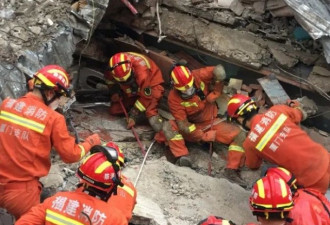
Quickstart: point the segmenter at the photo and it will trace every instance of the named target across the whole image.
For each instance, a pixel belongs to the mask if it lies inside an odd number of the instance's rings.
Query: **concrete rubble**
[[[90,59],[106,64],[108,55],[101,50],[108,42],[95,44],[90,36],[99,28],[105,31],[113,31],[118,23],[131,27],[140,35],[144,32],[156,37],[162,36],[164,40],[184,43],[196,49],[206,51],[216,56],[257,71],[265,69],[278,74],[288,71],[294,72],[301,63],[311,68],[303,73],[311,83],[322,89],[325,93],[329,93],[329,65],[322,54],[320,42],[309,39],[299,42],[291,36],[298,24],[294,19],[279,17],[294,15],[291,9],[282,1],[261,1],[235,0],[217,1],[189,0],[180,1],[166,0],[160,1],[152,0],[136,1],[131,3],[139,11],[139,16],[134,16],[121,1],[111,1],[107,0],[91,1],[82,0],[73,2],[69,0],[25,1],[5,0],[0,3],[0,101],[9,96],[17,98],[26,92],[26,82],[38,68],[48,64],[59,64],[70,71],[74,82],[77,77],[77,68],[70,67],[78,63],[77,56],[88,55]],[[232,220],[239,225],[255,221],[248,208],[248,198],[250,191],[224,180],[223,171],[226,164],[227,146],[215,145],[212,157],[212,174],[208,176],[208,146],[201,144],[187,145],[194,160],[193,169],[181,168],[172,165],[167,146],[156,143],[148,156],[147,163],[137,184],[138,200],[131,224],[195,224],[210,214],[218,215]],[[77,104],[71,110],[75,129],[78,133],[81,140],[93,133],[98,133],[104,142],[112,140],[120,145],[129,161],[123,173],[135,182],[143,157],[132,133],[125,128],[124,118],[110,116],[105,105],[85,108]],[[41,179],[49,195],[61,190],[73,190],[78,182],[75,172],[79,164],[65,165],[54,151],[52,155],[53,165],[48,176]],[[260,106],[267,105],[268,100],[260,85],[235,81],[233,86],[226,87],[225,94],[229,95],[238,91],[253,94]],[[152,142],[154,132],[144,121],[135,128],[146,147]],[[330,139],[328,133],[304,127],[313,139],[322,144],[330,151]],[[243,179],[251,186],[260,175],[260,170],[254,171],[243,168],[241,172]],[[224,94],[217,102],[224,107],[229,97]],[[0,210],[0,224],[9,224],[10,219],[3,222],[5,213]],[[199,64],[185,55],[187,61],[197,68]],[[85,69],[89,72],[101,76],[100,72]],[[225,114],[222,106],[220,114]],[[160,12],[158,21],[156,11]],[[79,81],[84,84],[84,80]]]

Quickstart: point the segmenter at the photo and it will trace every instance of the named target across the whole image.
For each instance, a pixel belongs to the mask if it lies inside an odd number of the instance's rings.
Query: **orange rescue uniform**
[[[98,225],[124,225],[128,224],[127,220],[119,209],[109,207],[108,203],[80,191],[74,192],[60,192],[51,197],[47,198],[43,203],[33,207],[14,224],[19,225],[38,225],[43,224],[47,225],[58,224],[64,224],[91,225],[89,224]]]
[[[287,224],[294,225],[330,225],[330,203],[326,197],[317,190],[306,188],[308,189],[298,189],[293,198],[294,202],[294,207],[290,212],[289,216],[293,221]]]
[[[329,185],[329,176],[330,172],[329,161],[329,153],[323,146],[313,141],[298,125],[302,118],[302,112],[298,109],[289,107],[285,105],[275,105],[264,113],[255,115],[251,120],[251,129],[243,144],[246,155],[246,166],[253,169],[260,167],[263,159],[287,169],[297,177],[297,183],[305,187],[315,188],[323,193],[325,193]]]
[[[122,187],[118,186],[117,189],[117,195],[112,195],[108,201],[108,204],[110,208],[116,208],[119,210],[125,215],[128,223],[132,217],[132,213],[136,203],[137,192],[134,186],[126,177],[122,175],[121,178],[121,182],[125,185]]]
[[[50,152],[53,145],[64,162],[71,163],[79,161],[89,150],[92,146],[87,142],[80,144],[76,144],[74,138],[69,135],[64,117],[44,104],[42,100],[32,93],[29,93],[18,99],[6,98],[0,106],[0,203],[0,207],[5,208],[17,218],[32,207],[40,202],[40,197],[41,185],[38,180],[39,178],[47,175],[51,166],[50,157]]]
[[[133,106],[141,112],[145,112],[147,119],[158,114],[157,106],[159,101],[163,95],[164,89],[162,85],[164,82],[161,71],[154,61],[148,57],[144,55],[136,53],[130,52],[126,52],[129,59],[132,64],[132,71],[133,71],[137,86],[135,89],[130,85],[120,84],[120,88],[123,94],[123,103],[127,111]],[[119,102],[112,102],[110,109],[110,113],[115,115],[124,113],[124,112]],[[105,74],[105,78],[109,87],[111,87],[116,84],[111,72],[107,71]]]
[[[173,89],[169,92],[168,99],[168,104],[171,112],[177,122],[187,120],[189,123],[189,133],[185,133],[179,130],[178,126],[174,121],[170,121],[173,130],[180,133],[168,141],[171,152],[177,157],[183,156],[188,154],[188,150],[185,144],[185,140],[193,142],[200,141],[201,139],[200,134],[200,130],[210,126],[210,130],[216,131],[215,141],[230,145],[229,150],[227,168],[238,169],[244,156],[244,149],[233,142],[235,138],[241,131],[239,127],[226,122],[222,122],[215,124],[218,119],[217,118],[218,108],[216,104],[207,102],[206,99],[202,100],[197,94],[186,100],[182,99],[178,90]],[[213,78],[213,66],[191,71],[194,78],[194,84],[195,88],[200,89],[206,97],[210,93],[209,86]]]

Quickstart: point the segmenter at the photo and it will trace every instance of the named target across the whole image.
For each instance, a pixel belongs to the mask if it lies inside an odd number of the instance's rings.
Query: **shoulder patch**
[[[147,96],[150,96],[151,94],[151,88],[150,87],[146,87],[144,90],[144,94]]]

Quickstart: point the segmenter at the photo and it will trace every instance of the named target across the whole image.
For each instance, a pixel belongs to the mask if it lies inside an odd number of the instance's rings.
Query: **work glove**
[[[215,66],[213,70],[214,78],[215,81],[222,81],[226,79],[226,73],[224,67],[220,64],[219,64]]]
[[[133,118],[129,117],[127,120],[127,129],[130,129],[135,126],[135,120]]]
[[[99,136],[98,134],[94,134],[89,136],[84,140],[87,142],[92,146],[97,145],[101,145],[101,141]]]
[[[120,96],[118,93],[113,93],[115,94],[112,94],[111,98],[111,102],[119,102],[121,97]]]
[[[197,141],[201,141],[204,134],[204,132],[200,129],[195,129],[197,130],[193,131],[193,138]]]
[[[305,96],[301,98],[297,98],[296,100],[290,100],[289,99],[288,104],[290,107],[297,108],[302,112],[303,116],[303,120],[304,120],[309,117],[316,114],[318,110],[318,108],[315,102],[307,97]]]
[[[209,130],[211,131],[204,132],[203,137],[202,135],[202,140],[205,142],[214,142],[216,137],[216,130]]]

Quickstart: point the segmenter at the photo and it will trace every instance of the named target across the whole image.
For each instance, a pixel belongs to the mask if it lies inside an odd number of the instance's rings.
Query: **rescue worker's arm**
[[[318,108],[315,102],[307,97],[305,95],[304,97],[293,100],[290,100],[286,103],[291,107],[300,110],[300,111],[302,114],[302,119],[300,120],[304,120],[310,116],[317,114]]]
[[[63,161],[66,163],[70,163],[77,162],[83,157],[87,154],[92,146],[100,144],[100,137],[96,134],[87,137],[85,142],[78,144],[75,143],[75,138],[69,135],[67,128],[63,115],[59,115],[54,122],[53,128],[51,132],[51,142]]]
[[[106,71],[104,74],[104,78],[107,85],[108,86],[111,98],[111,102],[118,102],[121,97],[121,92],[120,85],[114,81],[114,78],[112,76],[110,71]]]
[[[215,67],[214,66],[210,66],[208,67],[204,67],[200,69],[196,69],[192,71],[193,74],[198,77],[204,82],[205,82],[207,86],[213,79],[213,75],[214,77],[213,71]]]
[[[196,128],[195,124],[193,123],[191,123],[187,120],[177,120],[178,127],[180,131],[184,133],[185,135],[189,135],[190,137],[191,138],[197,141],[198,141],[202,140],[204,133],[201,129]]]
[[[38,225],[45,224],[46,214],[46,208],[45,203],[46,201],[47,203],[47,198],[44,203],[42,203],[33,207],[26,213],[22,216],[20,218],[18,221],[16,221],[15,225]]]
[[[214,101],[221,96],[223,89],[223,81],[226,77],[226,73],[223,66],[220,64],[213,68],[212,75],[213,73],[213,78],[209,87],[210,92],[209,93],[206,98],[206,100],[210,103],[216,102]]]
[[[247,144],[243,144],[243,147],[245,151],[245,157],[246,155],[245,164],[246,166],[251,169],[257,169],[261,166],[262,160],[259,156],[254,153],[255,150],[250,148],[247,148],[249,147],[245,145]]]

